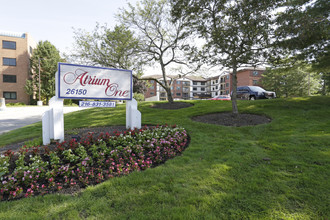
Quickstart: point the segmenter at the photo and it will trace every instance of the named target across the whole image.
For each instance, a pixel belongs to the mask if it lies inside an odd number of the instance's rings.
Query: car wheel
[[[250,100],[254,100],[253,101],[255,100],[255,96],[250,96]]]

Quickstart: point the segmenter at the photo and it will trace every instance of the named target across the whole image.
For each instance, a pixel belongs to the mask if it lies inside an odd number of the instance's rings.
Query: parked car
[[[239,86],[241,87],[237,87],[237,98],[240,99],[254,100],[259,99],[269,99],[276,98],[276,93],[271,91],[267,91],[262,88],[258,86]]]
[[[208,100],[231,100],[231,97],[228,95],[219,95],[210,99]]]

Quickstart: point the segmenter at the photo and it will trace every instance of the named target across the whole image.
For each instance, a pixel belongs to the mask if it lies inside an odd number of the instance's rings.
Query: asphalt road
[[[30,106],[28,107],[7,107],[4,111],[0,111],[0,134],[31,124],[35,123],[36,122],[41,121],[42,117],[42,114],[50,107],[46,106]],[[87,108],[73,107],[64,107],[64,114],[70,112],[82,110]]]

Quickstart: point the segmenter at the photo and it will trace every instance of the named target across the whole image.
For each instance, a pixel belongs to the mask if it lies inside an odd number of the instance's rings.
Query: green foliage
[[[275,91],[278,97],[283,97],[302,96],[313,95],[321,92],[320,76],[318,74],[314,73],[311,67],[298,62],[297,64],[291,67],[276,68],[272,69],[269,68],[264,74],[261,82],[263,86],[268,90]]]
[[[138,93],[134,93],[133,96],[134,99],[138,101],[144,101],[144,94]]]
[[[115,68],[133,70],[135,73],[133,81],[134,91],[142,93],[146,90],[144,81],[138,80],[142,74],[142,69],[144,62],[141,58],[139,49],[141,44],[138,38],[134,36],[134,33],[122,25],[116,25],[113,30],[112,30],[105,25],[101,26],[97,23],[95,28],[92,33],[79,29],[75,31],[75,46],[76,50],[72,56],[73,59],[80,62]]]
[[[238,113],[236,98],[237,79],[236,74],[239,67],[246,65],[256,65],[268,57],[269,50],[265,49],[271,45],[269,44],[273,31],[272,25],[274,19],[272,13],[279,1],[272,0],[263,1],[257,0],[246,0],[240,1],[224,0],[226,1],[210,0],[197,1],[191,0],[172,0],[172,14],[177,19],[183,18],[185,22],[185,26],[188,32],[196,33],[206,40],[202,53],[204,55],[197,57],[212,66],[223,66],[232,70],[232,84],[231,88],[233,92],[232,99],[233,113]]]
[[[128,176],[110,179],[96,186],[91,186],[76,194],[55,194],[0,203],[0,219],[23,219],[27,217],[35,219],[233,219],[327,219],[330,214],[329,186],[330,166],[329,132],[330,128],[330,97],[312,97],[249,101],[238,101],[238,106],[241,112],[267,115],[272,119],[271,123],[257,126],[237,127],[228,127],[202,123],[191,120],[193,116],[219,112],[228,112],[231,108],[231,102],[218,102],[203,100],[189,101],[194,105],[188,108],[175,110],[168,110],[152,108],[153,102],[143,102],[139,104],[143,124],[177,124],[186,129],[191,139],[190,144],[181,156],[167,162],[156,168],[134,173]],[[95,126],[125,125],[125,105],[119,105],[114,109],[89,109],[65,115],[65,129]],[[41,136],[41,122],[0,136],[1,145],[9,139],[14,142],[24,134],[25,138]]]
[[[53,45],[48,41],[39,41],[37,47],[33,52],[33,56],[31,57],[30,68],[31,79],[26,81],[25,89],[28,95],[34,95],[38,100],[39,92],[39,81],[40,83],[40,96],[42,101],[47,104],[49,99],[55,95],[55,74],[57,70],[57,64],[63,60],[60,56],[59,52],[54,45]],[[39,79],[39,61],[40,63],[40,82]]]
[[[154,79],[165,89],[169,103],[174,101],[171,92],[171,83],[168,83],[167,74],[170,65],[177,64],[188,66],[189,64],[184,57],[186,57],[185,50],[187,46],[186,39],[188,35],[183,30],[182,22],[173,22],[170,12],[169,1],[167,0],[141,0],[135,5],[128,4],[128,9],[121,9],[120,13],[117,16],[120,22],[124,25],[136,31],[136,33],[141,41],[140,47],[138,48],[141,55],[146,62],[150,65],[153,63],[159,64],[163,79],[163,83],[157,79]]]
[[[276,36],[280,41],[276,44],[280,48],[284,49],[284,56],[290,54],[297,57],[299,59],[303,59],[309,62],[313,61],[319,68],[328,69],[329,73],[330,63],[330,55],[329,51],[330,47],[330,23],[329,19],[330,13],[330,3],[326,0],[309,0],[305,1],[297,0],[283,1],[284,11],[280,13],[277,19],[277,25]]]

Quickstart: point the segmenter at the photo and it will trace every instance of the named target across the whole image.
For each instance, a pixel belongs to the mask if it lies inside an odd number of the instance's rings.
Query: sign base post
[[[64,140],[64,124],[63,103],[63,99],[60,99],[55,96],[50,99],[49,104],[49,109],[45,111],[45,112],[42,117],[43,140],[43,142],[44,146],[45,145],[49,144],[51,139],[58,140],[61,142],[65,141]]]
[[[128,129],[132,129],[136,128],[140,129],[141,127],[141,112],[137,110],[137,102],[133,97],[132,100],[126,102],[126,128]]]

